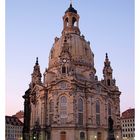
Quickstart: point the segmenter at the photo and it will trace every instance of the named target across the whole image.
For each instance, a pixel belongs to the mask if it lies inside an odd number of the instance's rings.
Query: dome
[[[63,73],[69,74],[71,75],[72,73],[80,77],[81,78],[85,79],[87,76],[85,75],[93,75],[97,72],[96,71],[94,67],[94,55],[90,47],[90,42],[85,40],[85,37],[82,35],[81,34],[79,27],[79,18],[80,18],[76,11],[72,6],[72,4],[70,4],[70,6],[63,17],[63,25],[62,36],[59,38],[56,37],[52,48],[50,52],[49,59],[49,63],[48,72],[50,73],[54,72],[56,76],[59,72],[60,76]]]
[[[55,41],[52,48],[50,52],[49,63],[49,67],[51,67],[55,66],[60,63],[60,58],[64,49],[66,49],[71,60],[73,62],[85,65],[92,67],[94,67],[94,56],[92,52],[90,47],[90,43],[87,41],[85,39],[83,35],[82,36],[75,34],[66,34],[64,37],[62,34],[61,38],[55,38]]]

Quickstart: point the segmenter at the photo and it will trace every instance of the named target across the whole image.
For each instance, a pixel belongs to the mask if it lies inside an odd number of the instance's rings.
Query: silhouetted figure
[[[30,140],[30,117],[31,113],[30,98],[30,93],[31,89],[30,88],[24,93],[26,94],[22,97],[25,99],[24,102],[24,117],[23,132],[23,140]]]
[[[36,121],[33,129],[33,139],[38,140],[39,140],[39,136],[40,134],[41,128],[39,124],[39,121]]]
[[[110,117],[109,115],[108,122],[109,127],[108,127],[110,132],[111,131],[113,130],[113,125],[114,123],[112,117],[111,119],[111,115]]]
[[[108,140],[116,140],[114,136],[114,130],[113,125],[114,123],[112,118],[110,117],[112,116],[109,116],[108,121]]]

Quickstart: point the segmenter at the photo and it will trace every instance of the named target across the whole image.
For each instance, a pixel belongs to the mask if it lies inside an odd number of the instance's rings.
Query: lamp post
[[[39,140],[39,136],[40,134],[41,128],[38,121],[36,121],[33,129],[33,140]]]
[[[96,134],[94,137],[94,140],[98,139],[97,138]]]
[[[119,136],[117,134],[117,140],[119,140]]]
[[[47,140],[50,140],[51,138],[51,125],[46,125],[46,130],[47,136]]]

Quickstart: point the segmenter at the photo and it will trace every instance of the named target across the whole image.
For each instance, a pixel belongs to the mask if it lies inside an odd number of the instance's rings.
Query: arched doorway
[[[66,131],[65,133],[64,131],[60,133],[60,140],[66,140]]]
[[[97,135],[97,140],[102,140],[102,136],[101,132],[98,132]]]
[[[85,140],[85,133],[84,132],[80,132],[80,140]]]

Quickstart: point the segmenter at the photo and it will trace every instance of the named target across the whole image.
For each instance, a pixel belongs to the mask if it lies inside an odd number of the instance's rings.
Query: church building
[[[120,95],[121,93],[116,85],[116,81],[113,78],[113,70],[107,53],[106,53],[104,62],[103,73],[103,79],[99,81],[96,74],[96,70],[94,66],[94,54],[91,49],[89,41],[86,41],[84,35],[81,34],[79,27],[79,20],[80,16],[78,15],[77,10],[73,8],[71,3],[69,7],[65,12],[63,19],[63,28],[61,37],[55,37],[54,41],[53,46],[50,51],[49,60],[49,64],[42,76],[38,59],[37,57],[36,60],[31,77],[31,81],[28,89],[23,96],[24,100],[24,116],[23,139],[26,140],[108,140],[109,127],[110,125],[108,119],[109,117],[112,118],[112,130],[115,140],[121,140],[120,108]]]

